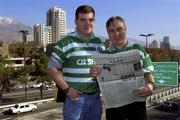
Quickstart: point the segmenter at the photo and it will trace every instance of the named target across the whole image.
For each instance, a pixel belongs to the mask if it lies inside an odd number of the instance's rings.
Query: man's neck
[[[77,36],[82,39],[88,40],[94,38],[95,36],[93,32],[90,33],[86,35],[81,34],[76,28],[76,30]]]
[[[125,42],[115,45],[114,46],[118,48],[123,48],[127,43],[128,42],[126,38],[125,40],[122,40]]]
[[[78,32],[80,38],[86,39],[90,39],[91,37],[91,33],[86,35],[84,35]]]

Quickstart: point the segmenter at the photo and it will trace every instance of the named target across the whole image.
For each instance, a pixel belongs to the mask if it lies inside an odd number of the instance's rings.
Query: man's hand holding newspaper
[[[140,53],[136,50],[132,50],[130,51],[113,54],[101,54],[93,56],[94,58],[95,65],[93,65],[90,71],[90,73],[93,77],[97,77],[99,86],[100,87],[103,99],[106,108],[111,108],[118,107],[138,101],[145,101],[145,97],[146,97],[152,94],[153,88],[148,84],[144,82],[144,75],[140,59]]]

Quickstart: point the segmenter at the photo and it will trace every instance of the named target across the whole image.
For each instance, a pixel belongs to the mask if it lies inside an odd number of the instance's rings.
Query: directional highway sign
[[[177,86],[178,84],[178,63],[176,62],[153,62],[154,70],[154,74],[153,74],[155,78],[155,81],[156,85],[172,86]]]

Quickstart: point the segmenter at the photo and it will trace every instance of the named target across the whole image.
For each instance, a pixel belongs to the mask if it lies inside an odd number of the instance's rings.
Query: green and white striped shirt
[[[52,66],[58,68],[63,68],[63,75],[64,79],[69,85],[69,86],[74,88],[83,92],[89,93],[97,91],[99,89],[98,86],[97,82],[93,80],[89,73],[90,67],[92,66],[93,62],[91,55],[97,54],[99,53],[98,49],[99,50],[104,48],[102,42],[99,37],[94,36],[93,32],[90,39],[84,39],[79,36],[77,32],[74,32],[59,41],[58,42],[54,49],[53,53],[51,55],[52,60],[58,64],[57,66]]]

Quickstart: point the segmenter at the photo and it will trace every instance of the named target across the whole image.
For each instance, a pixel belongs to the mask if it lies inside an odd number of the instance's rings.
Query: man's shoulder
[[[67,35],[56,43],[59,45],[60,44],[66,44],[71,42],[75,40],[76,38],[77,37],[69,34]]]
[[[108,39],[107,38],[102,36],[96,35],[95,34],[95,38],[96,38],[102,41],[103,42],[104,42]]]
[[[144,47],[138,43],[135,43],[131,41],[128,41],[127,47],[132,47],[134,49],[142,49]]]
[[[143,46],[139,44],[134,44],[133,47],[135,49],[137,49],[143,52],[145,52],[145,50]]]
[[[142,46],[141,45],[137,43],[133,43],[132,47],[133,46],[134,47],[141,48]]]

